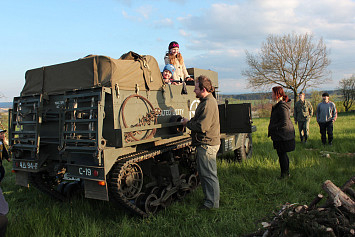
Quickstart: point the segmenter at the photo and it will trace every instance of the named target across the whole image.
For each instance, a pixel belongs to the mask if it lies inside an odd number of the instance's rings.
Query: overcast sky
[[[347,78],[355,73],[355,0],[254,0],[218,1],[206,0],[202,1],[176,0],[167,1],[159,0],[53,0],[49,1],[37,0],[0,1],[0,53],[1,57],[0,70],[1,93],[4,97],[0,101],[12,101],[13,96],[18,96],[24,84],[24,73],[30,69],[76,60],[89,54],[105,55],[116,59],[130,50],[143,55],[154,55],[162,70],[164,62],[163,58],[169,43],[174,40],[178,42],[187,67],[195,67],[217,71],[219,76],[219,90],[223,93],[243,93],[256,92],[246,88],[246,79],[241,75],[241,71],[247,68],[245,50],[256,54],[269,34],[279,35],[312,33],[316,42],[322,37],[330,52],[332,79],[329,83],[320,85],[319,90],[335,89],[342,78]]]

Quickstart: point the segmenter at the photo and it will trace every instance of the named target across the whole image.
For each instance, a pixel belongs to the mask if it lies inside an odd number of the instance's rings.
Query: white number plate
[[[92,176],[93,174],[92,170],[91,168],[87,168],[81,167],[78,169],[78,173],[83,176]]]
[[[20,162],[19,167],[25,169],[31,169],[35,170],[38,169],[38,163],[36,162]]]

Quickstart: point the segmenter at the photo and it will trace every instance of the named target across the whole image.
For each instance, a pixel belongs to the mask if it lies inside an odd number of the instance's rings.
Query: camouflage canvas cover
[[[114,59],[106,56],[92,55],[70,62],[28,70],[25,75],[25,84],[21,93],[22,96],[37,94],[59,94],[69,90],[84,89],[99,86],[112,87],[117,84],[121,90],[135,90],[137,86],[142,90],[159,90],[163,84],[161,73],[157,62],[154,57],[148,55],[142,56],[133,52],[128,52],[119,59]]]

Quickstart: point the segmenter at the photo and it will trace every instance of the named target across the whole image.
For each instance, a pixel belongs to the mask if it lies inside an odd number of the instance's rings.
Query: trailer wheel
[[[237,161],[241,162],[251,157],[252,153],[252,134],[250,133],[246,133],[242,135],[242,146],[234,151],[235,157]]]

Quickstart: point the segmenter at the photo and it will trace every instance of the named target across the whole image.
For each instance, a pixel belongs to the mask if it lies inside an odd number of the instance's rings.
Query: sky
[[[15,0],[9,1],[1,0],[0,5],[0,54],[2,58],[0,65],[0,102],[12,101],[14,96],[19,96],[24,84],[26,70],[76,60],[89,54],[102,55],[117,58],[130,50],[142,55],[151,55],[155,57],[162,71],[164,64],[164,56],[171,41],[178,41],[187,68],[193,67],[218,71],[220,94],[237,94],[259,92],[247,87],[247,79],[240,73],[249,67],[246,63],[246,51],[257,54],[269,35],[303,34],[308,33],[313,35],[316,43],[322,38],[330,53],[329,57],[332,62],[328,68],[332,72],[331,76],[332,80],[319,86],[316,90],[329,90],[336,89],[340,80],[355,74],[355,0],[228,0],[220,1],[206,0],[202,1],[190,0],[55,0],[48,1],[37,0]]]

